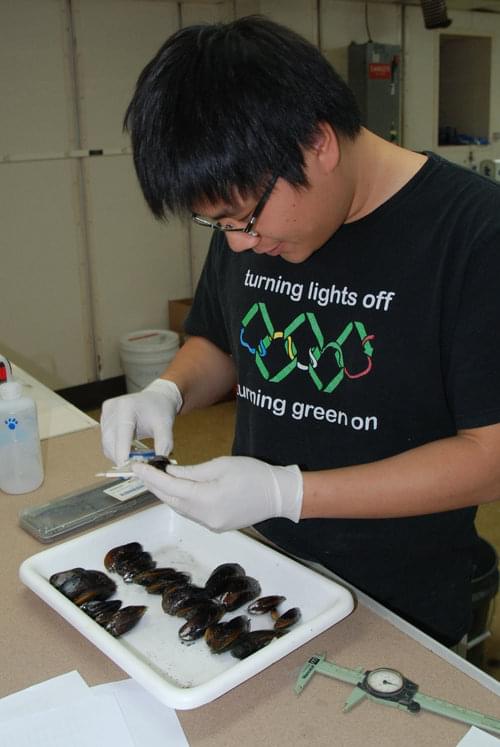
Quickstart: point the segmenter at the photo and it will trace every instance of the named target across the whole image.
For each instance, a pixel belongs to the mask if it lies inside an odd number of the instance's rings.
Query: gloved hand
[[[128,461],[131,443],[135,435],[139,439],[153,436],[156,454],[168,455],[173,447],[172,427],[176,416],[182,406],[182,396],[175,382],[157,378],[140,392],[121,396],[103,402],[101,421],[103,453],[117,465],[121,465]]]
[[[276,517],[286,517],[295,522],[299,521],[302,508],[303,492],[302,474],[297,466],[272,466],[262,461],[248,457],[220,457],[198,465],[183,467],[169,464],[166,473],[143,463],[133,464],[132,469],[148,489],[178,513],[203,525],[216,532],[247,527],[257,522]]]

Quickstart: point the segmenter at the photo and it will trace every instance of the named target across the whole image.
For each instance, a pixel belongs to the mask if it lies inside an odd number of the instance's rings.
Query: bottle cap
[[[0,397],[5,400],[11,400],[16,399],[22,396],[23,388],[21,382],[6,382],[0,386]]]

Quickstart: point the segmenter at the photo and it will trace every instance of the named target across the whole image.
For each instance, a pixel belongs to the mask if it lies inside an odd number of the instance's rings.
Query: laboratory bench
[[[346,714],[342,710],[353,686],[317,673],[299,696],[294,693],[294,685],[303,665],[313,655],[322,654],[343,667],[369,669],[385,666],[393,667],[418,684],[423,693],[500,718],[500,683],[351,587],[356,603],[352,613],[307,643],[210,703],[191,710],[178,710],[178,717],[191,746],[217,747],[266,743],[272,745],[379,745],[456,745],[469,729],[467,725],[427,712],[411,713],[365,699]],[[18,526],[19,511],[28,506],[41,505],[61,496],[96,483],[95,474],[110,467],[101,450],[99,426],[84,419],[72,431],[46,437],[41,441],[46,480],[38,490],[24,495],[0,494],[0,524],[2,528],[2,621],[0,627],[0,697],[66,672],[77,669],[89,685],[124,679],[127,675],[19,580],[18,569],[25,559],[48,548]],[[210,422],[217,423],[230,416],[230,405],[223,403],[189,417],[199,418],[199,433]]]

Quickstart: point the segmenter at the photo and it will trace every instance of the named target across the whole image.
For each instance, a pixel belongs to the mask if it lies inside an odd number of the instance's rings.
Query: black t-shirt
[[[238,374],[236,432],[232,453],[252,456],[274,464],[299,464],[303,470],[316,470],[372,462],[456,433],[460,429],[500,423],[500,347],[497,342],[500,325],[500,189],[496,184],[430,154],[427,162],[402,190],[366,217],[343,226],[305,262],[292,265],[279,257],[231,252],[222,234],[214,235],[186,328],[188,334],[204,336],[233,357]],[[322,564],[440,639],[454,643],[468,630],[470,614],[470,579],[475,541],[474,508],[407,518],[358,520],[312,519],[294,523],[283,518],[263,522],[256,528],[287,551]]]

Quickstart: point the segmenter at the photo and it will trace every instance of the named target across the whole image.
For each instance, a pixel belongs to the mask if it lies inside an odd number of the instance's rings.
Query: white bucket
[[[131,393],[139,391],[161,375],[169,362],[173,359],[179,348],[179,336],[176,332],[169,330],[140,330],[123,335],[120,339],[120,355],[126,379],[127,392]]]

